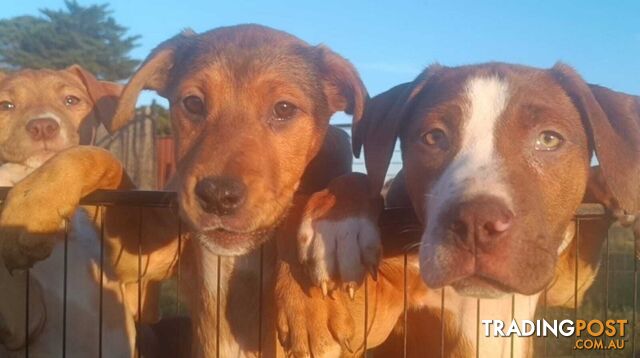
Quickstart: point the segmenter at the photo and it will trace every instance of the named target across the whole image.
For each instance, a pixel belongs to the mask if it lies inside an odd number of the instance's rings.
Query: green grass
[[[634,282],[635,278],[634,241],[632,232],[613,225],[609,233],[608,254],[605,246],[602,255],[602,262],[595,282],[587,292],[582,305],[576,309],[569,309],[547,308],[539,308],[536,319],[582,319],[587,320],[624,319],[628,320],[624,339],[626,340],[625,349],[616,351],[573,351],[574,338],[535,338],[535,345],[536,357],[563,357],[633,357],[633,336],[635,336],[636,351],[640,353],[640,332],[634,332]],[[640,295],[640,291],[636,285],[637,295]]]

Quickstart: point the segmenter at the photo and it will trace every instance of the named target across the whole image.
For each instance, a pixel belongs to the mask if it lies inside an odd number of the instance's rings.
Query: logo
[[[520,337],[576,337],[573,350],[621,350],[625,348],[626,341],[624,338],[628,320],[574,320],[555,320],[551,321],[543,320],[524,320],[518,321],[514,319],[508,324],[501,320],[482,320],[483,329],[485,337],[509,337],[513,336]]]

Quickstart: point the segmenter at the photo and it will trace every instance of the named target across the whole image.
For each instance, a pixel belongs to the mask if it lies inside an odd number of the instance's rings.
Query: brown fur
[[[561,64],[547,70],[504,64],[487,64],[454,68],[430,67],[412,82],[395,87],[368,102],[364,118],[354,130],[354,144],[363,143],[372,195],[379,195],[396,140],[400,137],[403,159],[402,175],[389,188],[387,202],[402,206],[413,206],[420,221],[425,219],[425,201],[434,182],[440,176],[460,145],[457,136],[465,109],[460,94],[464,81],[472,75],[493,74],[508,80],[511,96],[496,134],[498,151],[504,156],[507,182],[517,189],[513,197],[517,217],[521,217],[508,241],[502,240],[488,254],[491,258],[482,269],[484,274],[501,283],[510,291],[527,295],[539,292],[550,284],[548,304],[567,305],[575,300],[579,303],[597,272],[600,249],[611,219],[585,223],[579,237],[558,257],[556,251],[572,224],[573,215],[583,199],[595,199],[607,205],[610,213],[617,211],[633,215],[637,211],[640,177],[640,115],[639,98],[588,85],[569,67]],[[407,353],[419,357],[438,355],[440,342],[432,342],[441,326],[439,291],[427,287],[418,278],[418,270],[408,270],[409,282],[420,281],[409,292],[409,343],[421,342]],[[369,337],[383,336],[393,328],[399,315],[403,305],[402,297],[384,295],[385,290],[400,286],[405,279],[396,276],[391,280],[369,281],[370,301],[384,300],[373,306],[372,316],[387,317],[383,320],[374,318]],[[538,160],[543,169],[537,172],[522,164],[530,160],[519,143],[530,143],[531,133],[539,126],[559,130],[566,140],[564,150],[549,158]],[[451,327],[464,327],[465,322],[459,322],[458,311],[445,309],[445,349],[449,356],[466,356],[476,343],[457,340],[462,335]],[[421,135],[435,125],[453,133],[448,151],[427,150],[419,143]],[[449,285],[459,274],[467,259],[463,253],[448,249],[450,267],[422,267],[421,270],[443,270],[443,281],[437,285]],[[402,352],[401,323],[378,353],[384,356],[399,356]],[[401,270],[402,261],[395,258],[384,258],[378,276]],[[311,301],[296,304],[309,311],[333,312],[330,304]],[[589,177],[589,163],[593,150],[599,158],[603,170]],[[579,245],[577,263],[580,269],[578,297],[574,297],[575,245]],[[305,322],[321,332],[326,331],[324,318],[308,317]],[[406,241],[383,236],[386,252],[398,252],[397,243]],[[351,326],[330,329],[334,339],[351,331]],[[531,355],[531,344],[526,340],[519,354]],[[363,307],[361,303],[354,308],[345,305],[352,316]],[[417,258],[411,255],[408,261],[411,267],[419,266]],[[462,297],[449,288],[449,301]],[[528,241],[523,238],[536,234],[541,235],[537,241]],[[330,201],[320,201],[318,207],[333,205]],[[298,344],[297,349],[308,350],[305,344]],[[601,193],[585,196],[588,186],[590,193]],[[371,346],[381,341],[371,340]],[[302,296],[290,299],[301,301]]]
[[[4,107],[0,112],[0,160],[19,174],[14,180],[19,180],[58,152],[80,144],[89,145],[93,143],[96,129],[101,123],[111,132],[110,120],[117,104],[117,98],[122,90],[122,86],[115,83],[98,80],[91,74],[78,65],[74,65],[62,70],[23,70],[8,74],[0,73],[0,102],[13,104],[13,108]],[[3,302],[1,336],[0,340],[13,350],[18,349],[25,344],[24,316],[24,278],[22,273],[15,272],[10,276],[4,267],[4,259],[10,258],[6,265],[12,266],[17,264],[7,252],[5,236],[0,242],[3,251],[2,268]],[[31,342],[36,341],[40,331],[45,325],[47,313],[39,282],[31,275],[30,280],[30,326],[36,326],[29,330]],[[36,139],[29,134],[29,124],[42,117],[58,123],[59,128],[52,138]],[[43,239],[47,247],[45,251],[34,250],[35,256],[45,255],[53,239],[48,237]],[[48,349],[52,348],[52,343],[41,337],[38,347]],[[115,307],[106,304],[105,308],[107,317],[118,316],[118,312],[109,311]],[[77,97],[77,103],[66,103],[69,96]],[[2,225],[12,224],[4,216]],[[56,312],[49,312],[49,316],[55,316]],[[49,205],[48,201],[39,205]],[[105,294],[111,294],[108,288]],[[112,321],[107,319],[106,324]]]
[[[261,261],[264,268],[265,291],[271,281],[268,264],[274,259],[273,242],[264,247],[264,260],[260,259],[260,245],[273,236],[273,231],[284,218],[299,187],[314,190],[324,187],[331,178],[350,166],[344,134],[328,127],[330,116],[337,111],[345,111],[358,120],[362,114],[366,91],[353,67],[345,60],[323,46],[313,47],[288,34],[256,25],[244,25],[217,29],[198,35],[188,31],[163,43],[152,53],[126,86],[111,126],[119,128],[131,117],[138,94],[143,88],[155,90],[170,101],[173,128],[176,138],[177,174],[169,186],[178,191],[181,218],[191,235],[186,243],[182,268],[189,278],[188,297],[193,312],[194,356],[235,355],[255,356],[261,347],[267,357],[275,354],[275,326],[269,318],[269,300],[257,302]],[[96,189],[130,188],[130,184],[119,162],[105,152],[92,148],[74,148],[63,153],[10,192],[3,215],[4,222],[16,228],[11,241],[13,249],[6,254],[18,266],[25,266],[47,254],[40,240],[34,242],[33,233],[57,231],[61,217],[67,217],[82,196]],[[177,256],[176,214],[165,210],[144,210],[142,253],[145,280],[153,282],[171,275],[176,268]],[[137,209],[108,206],[106,210],[109,258],[116,263],[118,276],[124,283],[134,283],[137,278]],[[203,211],[194,195],[194,185],[204,177],[218,175],[237,177],[247,186],[247,200],[234,215],[217,216]],[[295,118],[284,122],[273,121],[273,105],[279,101],[289,101],[299,108]],[[217,272],[216,259],[207,247],[223,253],[244,256],[221,258],[222,292],[210,285]],[[205,115],[195,115],[187,111],[181,101],[187,96],[199,96],[205,105]],[[258,307],[265,308],[263,342],[257,340]],[[336,164],[336,169],[327,171],[313,161]],[[69,195],[57,196],[58,188],[67,188]],[[152,297],[147,307],[154,313],[155,302]],[[304,184],[300,183],[306,169],[310,171]],[[331,146],[321,149],[326,136]],[[217,315],[217,306],[222,305],[223,317]],[[142,320],[154,320],[154,315],[145,315]],[[215,334],[217,318],[221,330]],[[220,337],[219,345],[212,337]]]

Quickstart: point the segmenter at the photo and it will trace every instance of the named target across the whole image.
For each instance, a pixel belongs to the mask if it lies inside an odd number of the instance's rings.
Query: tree
[[[83,7],[74,0],[65,0],[66,9],[61,10],[41,9],[43,17],[21,16],[0,21],[0,66],[12,70],[22,68],[44,68],[61,69],[73,64],[79,64],[103,80],[121,80],[129,77],[139,62],[128,55],[135,46],[139,36],[127,36],[127,29],[116,22],[113,18],[107,4]]]

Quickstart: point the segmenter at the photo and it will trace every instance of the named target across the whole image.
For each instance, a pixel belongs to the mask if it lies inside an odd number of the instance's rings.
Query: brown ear
[[[587,189],[583,201],[585,203],[600,203],[608,209],[614,211],[619,208],[619,203],[610,191],[605,178],[600,167],[596,166],[590,168],[588,181],[587,184]]]
[[[617,201],[623,210],[634,213],[640,211],[640,101],[639,97],[612,91],[603,87],[588,84],[569,66],[562,64],[557,64],[551,70],[559,83],[563,87],[579,110],[591,139],[605,181],[609,191]]]
[[[120,128],[134,117],[136,103],[140,92],[144,89],[154,90],[160,95],[166,97],[166,90],[168,86],[170,77],[170,73],[174,66],[176,54],[182,51],[195,35],[194,31],[186,30],[164,42],[154,49],[139,68],[126,85],[120,99],[120,101],[113,119],[112,127],[116,129]]]
[[[326,94],[331,110],[335,112],[343,111],[353,117],[353,126],[355,127],[362,117],[364,112],[365,103],[368,97],[367,91],[359,75],[353,65],[348,61],[325,46],[320,45],[316,47],[320,54],[320,59],[321,68],[324,78],[323,80]]]
[[[412,102],[427,84],[429,78],[440,68],[437,64],[429,67],[412,82],[402,84],[378,95],[368,101],[363,118],[353,129],[352,139],[355,153],[359,155],[360,147],[364,145],[365,163],[371,185],[372,195],[379,195],[384,183],[385,178],[393,153],[401,123],[407,119]]]
[[[77,76],[83,83],[90,97],[94,104],[94,112],[96,117],[106,128],[111,133],[114,131],[112,127],[112,119],[118,104],[118,99],[122,91],[123,86],[117,83],[105,81],[99,81],[94,75],[78,65],[73,65],[66,68],[65,70]]]
[[[7,75],[6,73],[0,70],[0,81],[2,81]]]

